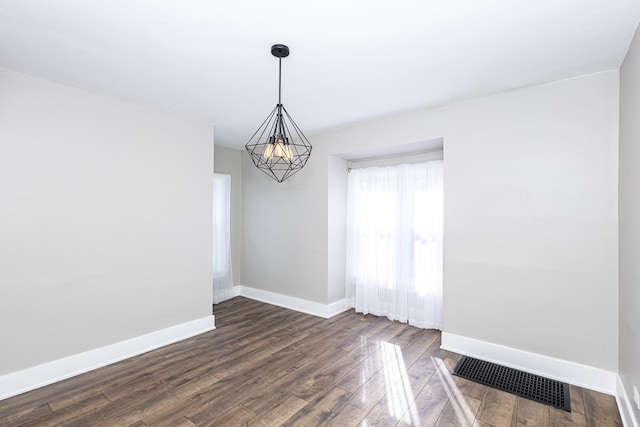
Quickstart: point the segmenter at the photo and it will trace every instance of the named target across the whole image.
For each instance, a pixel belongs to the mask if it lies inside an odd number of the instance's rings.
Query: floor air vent
[[[569,385],[564,383],[481,360],[464,356],[454,370],[453,374],[460,377],[511,393],[541,403],[553,406],[571,412]]]

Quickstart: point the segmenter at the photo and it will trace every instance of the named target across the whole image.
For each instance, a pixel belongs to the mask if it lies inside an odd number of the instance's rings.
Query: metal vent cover
[[[517,395],[534,401],[552,406],[571,412],[570,401],[570,388],[568,384],[511,368],[469,357],[463,356],[453,371],[454,375]]]

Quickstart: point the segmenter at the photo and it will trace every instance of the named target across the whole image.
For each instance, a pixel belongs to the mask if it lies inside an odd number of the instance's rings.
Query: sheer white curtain
[[[349,175],[347,212],[347,300],[358,312],[368,313],[407,323],[422,328],[442,329],[442,274],[443,264],[442,253],[443,231],[443,160],[393,166],[352,169]]]
[[[214,173],[213,233],[213,303],[218,303],[233,297],[233,280],[231,256],[230,233],[230,215],[231,181],[231,175]]]

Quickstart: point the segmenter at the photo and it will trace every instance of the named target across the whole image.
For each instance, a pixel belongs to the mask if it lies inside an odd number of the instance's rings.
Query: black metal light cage
[[[278,103],[245,145],[247,151],[256,167],[278,182],[282,182],[296,173],[304,167],[311,154],[312,147],[309,141],[289,114],[281,102],[281,59],[289,55],[288,46],[277,44],[271,47],[271,53],[279,59],[279,94]]]

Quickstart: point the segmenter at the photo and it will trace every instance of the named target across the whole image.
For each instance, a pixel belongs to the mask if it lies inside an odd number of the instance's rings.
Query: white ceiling
[[[277,102],[277,60],[269,53],[272,43],[288,44],[292,54],[283,61],[283,104],[308,136],[323,130],[374,117],[453,102],[458,100],[619,67],[640,18],[640,0],[323,0],[317,1],[283,0],[0,0],[0,66],[214,123],[216,143],[241,148]]]

